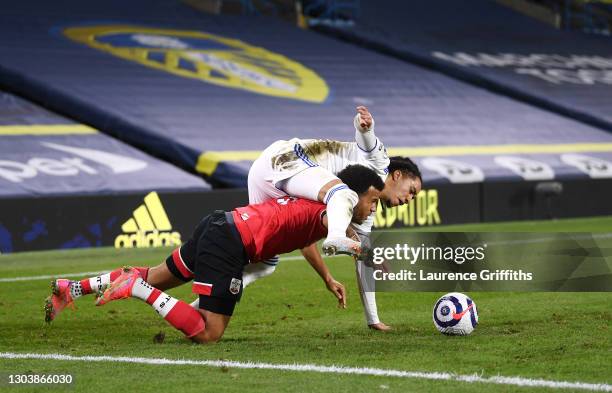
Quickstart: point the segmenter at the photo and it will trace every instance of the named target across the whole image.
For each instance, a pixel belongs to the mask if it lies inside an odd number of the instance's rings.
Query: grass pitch
[[[79,298],[76,311],[67,310],[50,326],[44,324],[43,300],[49,291],[49,279],[34,279],[12,282],[0,282],[0,352],[27,353],[57,353],[76,356],[97,355],[200,360],[220,359],[285,364],[336,365],[427,372],[512,376],[560,381],[612,384],[612,293],[470,293],[479,308],[480,324],[472,335],[467,337],[445,337],[436,332],[431,320],[431,308],[441,293],[379,293],[377,297],[381,319],[395,328],[391,333],[380,333],[366,328],[358,295],[353,264],[349,258],[335,258],[326,260],[335,277],[347,286],[350,308],[341,311],[314,271],[303,261],[282,261],[275,273],[247,288],[222,341],[215,345],[199,346],[187,341],[143,302],[131,299],[98,307],[93,306],[93,297]],[[62,389],[37,386],[10,387],[6,382],[8,373],[71,374],[75,380],[70,392],[117,389],[146,392],[181,391],[208,391],[273,392],[294,391],[407,392],[487,392],[573,390],[408,378],[367,376],[200,366],[150,365],[79,361],[0,359],[1,390],[21,392]],[[80,250],[0,255],[0,279],[108,270],[124,265],[155,265],[164,260],[170,249],[119,250],[111,249]],[[612,218],[592,219],[444,227],[444,230],[500,231],[610,231]],[[191,300],[190,285],[168,291],[183,300]],[[161,332],[166,335],[162,343],[156,343],[153,338]]]

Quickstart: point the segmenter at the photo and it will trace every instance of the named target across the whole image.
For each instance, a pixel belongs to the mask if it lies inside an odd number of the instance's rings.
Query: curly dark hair
[[[349,165],[340,172],[338,174],[338,178],[352,190],[359,194],[359,195],[365,193],[372,186],[381,192],[384,187],[384,182],[376,172],[371,169],[361,165]]]
[[[406,157],[396,156],[391,156],[390,159],[390,163],[388,169],[390,174],[391,173],[396,170],[400,170],[404,174],[418,178],[422,182],[422,176],[420,171],[417,165],[410,158]]]

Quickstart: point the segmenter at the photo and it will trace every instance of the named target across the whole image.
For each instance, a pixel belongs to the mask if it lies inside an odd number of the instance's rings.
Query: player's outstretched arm
[[[338,300],[339,307],[346,308],[346,293],[344,285],[334,279],[331,274],[327,266],[321,256],[317,248],[316,243],[314,243],[306,247],[301,250],[304,257],[323,280],[328,290],[333,293]]]
[[[359,106],[357,109],[357,113],[354,119],[355,135],[355,139],[357,147],[355,150],[361,157],[365,157],[376,170],[381,174],[386,173],[385,171],[389,165],[389,159],[385,148],[381,141],[376,136],[374,130],[375,122],[367,107]]]
[[[365,263],[361,260],[356,260],[356,274],[360,297],[364,310],[365,317],[369,328],[374,330],[387,331],[392,330],[392,328],[379,320],[376,298],[376,293],[367,289],[366,286],[367,275],[371,273],[372,269],[371,267],[367,267]]]
[[[370,233],[358,232],[358,236],[364,250],[356,259],[356,275],[360,298],[362,303],[367,324],[369,328],[382,331],[390,331],[392,328],[381,321],[380,322],[373,284],[373,270],[381,267],[371,264],[371,261],[368,262],[367,250],[371,248]]]
[[[357,113],[354,119],[355,137],[358,147],[365,152],[372,152],[376,147],[377,143],[377,139],[374,133],[374,120],[367,107],[363,106],[356,107]]]

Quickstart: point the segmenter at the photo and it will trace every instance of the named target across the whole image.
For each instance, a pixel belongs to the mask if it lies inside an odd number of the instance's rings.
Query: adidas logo
[[[121,227],[123,233],[115,238],[115,248],[141,248],[167,246],[177,246],[181,245],[181,236],[179,232],[172,232],[172,226],[165,211],[157,193],[153,191],[144,197],[144,203],[134,210],[133,217],[124,222]]]

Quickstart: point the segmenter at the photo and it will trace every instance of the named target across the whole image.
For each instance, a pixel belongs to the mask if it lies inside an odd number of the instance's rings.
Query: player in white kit
[[[388,157],[382,142],[374,135],[374,120],[366,107],[360,106],[354,119],[355,133],[355,142],[344,142],[328,140],[302,139],[280,140],[269,146],[253,164],[248,175],[249,204],[253,204],[288,195],[326,202],[329,227],[327,239],[323,242],[323,249],[328,255],[340,252],[351,253],[362,246],[367,247],[374,220],[373,214],[362,224],[354,228],[359,235],[361,243],[346,237],[346,231],[351,221],[353,208],[357,201],[357,195],[334,175],[351,164],[360,164],[369,167],[378,173],[386,184],[380,198],[388,207],[409,203],[421,189],[422,181],[419,169],[410,159],[401,157]],[[361,297],[368,326],[378,330],[389,330],[389,326],[379,321],[375,297],[367,278],[372,278],[372,268],[363,260],[357,260],[357,273]],[[271,274],[276,268],[278,256],[262,263],[248,265],[243,276],[244,288],[257,279]],[[325,266],[315,244],[302,250],[304,257],[313,265]],[[328,274],[328,288],[339,297],[344,295],[344,288]]]

